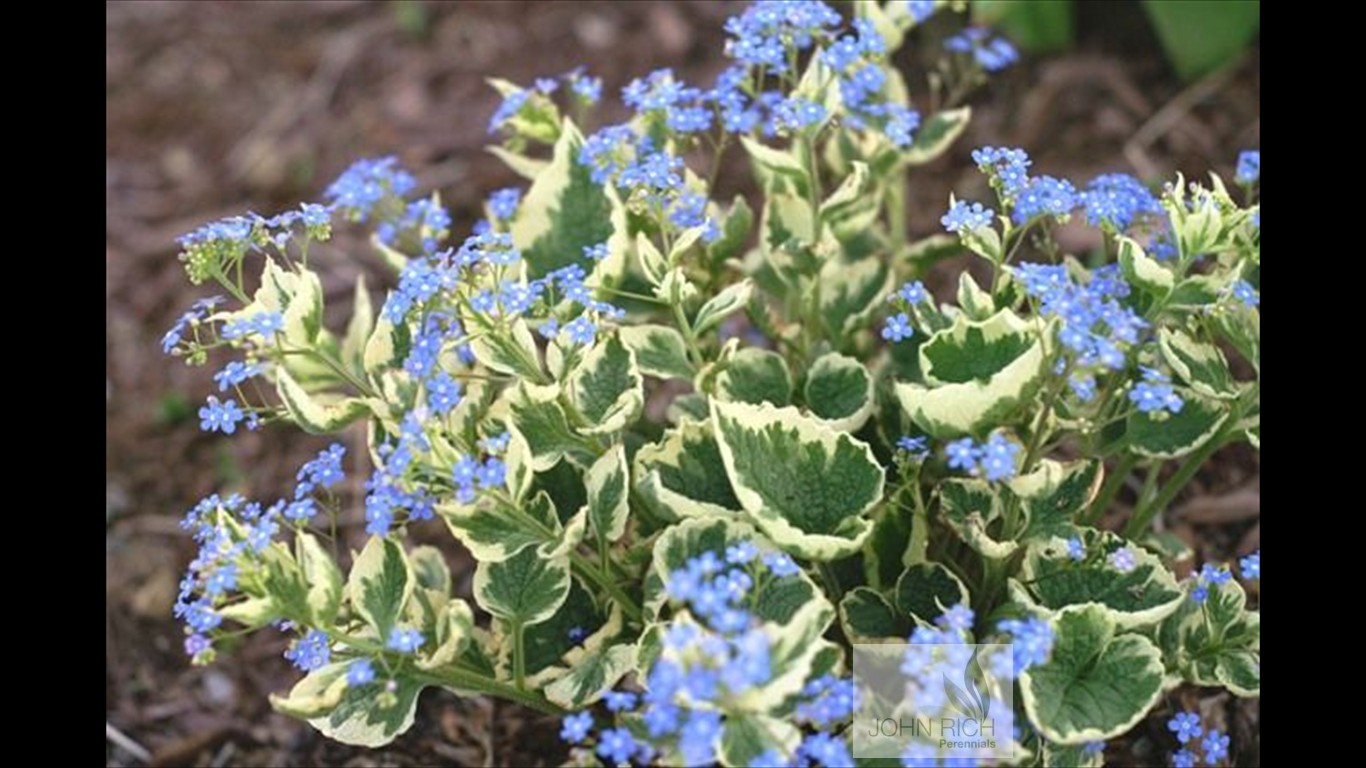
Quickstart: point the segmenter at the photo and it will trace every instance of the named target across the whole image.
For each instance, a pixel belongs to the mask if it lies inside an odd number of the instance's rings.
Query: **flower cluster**
[[[1009,634],[1011,639],[1014,668],[1017,674],[1037,664],[1046,663],[1050,658],[1055,638],[1054,631],[1048,621],[1033,616],[1022,619],[1009,619],[999,622],[997,626],[998,631]]]
[[[1168,415],[1181,412],[1184,402],[1175,392],[1170,382],[1170,378],[1162,371],[1146,366],[1141,366],[1142,380],[1135,384],[1128,394],[1128,398],[1140,413],[1144,413],[1155,419],[1164,418]]]
[[[1017,457],[1021,450],[1021,444],[1008,439],[1000,432],[992,434],[985,442],[978,443],[970,437],[967,437],[945,443],[945,455],[949,468],[963,471],[973,476],[983,477],[989,481],[1002,481],[1014,477],[1017,471]]]
[[[1211,587],[1217,587],[1232,580],[1233,575],[1227,567],[1220,567],[1206,562],[1197,575],[1190,592],[1190,599],[1198,604],[1203,604],[1209,597]]]
[[[980,27],[968,27],[960,33],[945,40],[944,46],[948,50],[969,55],[975,63],[987,72],[995,72],[1005,69],[1019,60],[1018,50],[1004,37],[992,35],[991,30]]]
[[[611,691],[602,699],[610,713],[639,722],[642,733],[623,726],[606,728],[593,735],[594,718],[586,711],[565,716],[560,735],[569,744],[593,747],[595,754],[607,763],[646,762],[665,756],[684,765],[711,764],[725,732],[729,711],[742,712],[743,697],[773,680],[772,635],[752,612],[763,591],[779,580],[795,577],[801,569],[783,553],[762,553],[752,542],[744,541],[729,545],[723,553],[708,551],[690,559],[667,578],[666,593],[676,607],[676,616],[662,630],[662,651],[643,679],[643,692]],[[844,741],[828,732],[848,722],[855,706],[852,681],[825,674],[806,683],[796,701],[795,718],[817,730],[800,744],[794,755],[763,754],[752,764],[770,766],[818,763],[826,766],[853,765]]]
[[[1252,554],[1240,559],[1239,565],[1243,578],[1247,580],[1260,580],[1260,549]]]
[[[1094,270],[1090,282],[1079,283],[1063,265],[1022,263],[1012,269],[1014,274],[1029,296],[1037,301],[1039,314],[1059,320],[1058,337],[1070,357],[1070,365],[1075,368],[1099,368],[1117,371],[1127,367],[1127,350],[1139,342],[1141,333],[1149,324],[1121,300],[1129,295],[1130,289],[1114,264]]]

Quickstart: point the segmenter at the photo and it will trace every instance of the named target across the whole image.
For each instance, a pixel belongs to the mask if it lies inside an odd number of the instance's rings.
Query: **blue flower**
[[[777,749],[771,748],[754,757],[748,765],[748,768],[787,768],[791,765]]]
[[[357,687],[368,684],[374,681],[376,677],[376,674],[370,659],[355,659],[348,667],[346,675],[347,685],[353,687]]]
[[[1079,537],[1073,537],[1068,540],[1067,546],[1069,558],[1075,561],[1083,561],[1086,557],[1086,549],[1082,541]]]
[[[363,159],[354,163],[326,189],[324,196],[333,207],[352,220],[365,221],[378,205],[387,198],[401,198],[416,188],[416,178],[398,166],[397,158],[389,156],[375,159]]]
[[[1111,553],[1109,557],[1109,561],[1112,566],[1121,572],[1128,573],[1136,568],[1137,562],[1134,552],[1129,547],[1123,547]]]
[[[240,361],[232,361],[221,370],[214,374],[213,378],[218,385],[220,392],[226,391],[231,387],[235,386],[256,375],[261,371],[258,365],[249,365]]]
[[[975,473],[980,454],[974,440],[970,437],[951,441],[945,444],[945,454],[949,468],[962,470],[971,473]]]
[[[1060,220],[1067,216],[1077,204],[1077,194],[1071,182],[1044,175],[1033,178],[1019,191],[1012,214],[1012,220],[1017,224],[1023,224],[1036,217],[1051,216]]]
[[[965,604],[960,603],[951,607],[940,616],[935,622],[941,629],[960,632],[967,632],[971,630],[975,616],[974,611]]]
[[[630,710],[635,708],[638,700],[637,695],[631,692],[619,691],[609,691],[604,695],[603,700],[609,711],[616,712],[621,712]]]
[[[690,714],[680,730],[678,745],[684,765],[703,765],[713,763],[716,745],[720,738],[723,729],[720,713],[713,710],[695,710]]]
[[[923,22],[931,16],[935,11],[935,0],[906,0],[907,9],[913,20],[917,23]]]
[[[1231,288],[1231,293],[1233,298],[1250,308],[1259,306],[1260,301],[1259,296],[1256,290],[1247,281],[1239,280],[1234,283]]]
[[[928,442],[928,437],[924,436],[903,436],[897,439],[896,444],[899,449],[906,452],[914,460],[922,460],[927,456],[929,451]]]
[[[1028,181],[1028,169],[1032,161],[1023,149],[1013,148],[985,146],[972,151],[972,158],[981,172],[987,175],[992,185],[1004,199],[1011,200],[1024,188]]]
[[[1229,756],[1230,737],[1215,729],[1210,729],[1200,743],[1203,750],[1206,765],[1215,766],[1223,759]]]
[[[1260,549],[1252,554],[1245,557],[1240,560],[1240,569],[1244,579],[1253,580],[1260,580]]]
[[[289,660],[298,668],[303,671],[308,672],[315,670],[327,664],[330,659],[329,639],[327,634],[317,629],[312,629],[302,638],[295,640],[285,652],[284,657]]]
[[[980,468],[988,481],[996,481],[1005,480],[1015,476],[1017,470],[1015,458],[1022,448],[1018,443],[1008,440],[1001,433],[995,433],[981,446],[980,461]]]
[[[402,653],[413,653],[425,643],[425,636],[415,628],[398,626],[392,628],[386,644],[386,648]]]
[[[505,221],[512,219],[516,214],[520,201],[522,192],[519,188],[510,187],[497,190],[490,195],[486,204],[491,215],[498,219]]]
[[[759,554],[758,548],[751,541],[743,541],[729,546],[728,546],[725,553],[725,559],[727,563],[737,565],[743,565],[753,561]]]
[[[905,283],[898,291],[895,296],[910,305],[915,305],[920,303],[929,301],[930,296],[927,290],[921,281],[918,280]]]
[[[462,385],[443,370],[427,382],[427,401],[434,414],[440,416],[447,414],[462,401]]]
[[[951,51],[972,54],[974,61],[985,70],[989,72],[999,71],[1018,61],[1018,52],[1010,42],[1002,37],[991,37],[991,31],[981,27],[968,27],[958,34],[946,39],[944,43],[945,48]]]
[[[1173,768],[1194,768],[1197,760],[1196,755],[1189,750],[1184,748],[1172,754],[1171,758]]]
[[[1184,402],[1175,392],[1171,385],[1145,381],[1137,383],[1128,394],[1128,399],[1136,405],[1138,411],[1153,415],[1164,415],[1168,413],[1177,413],[1182,410]]]
[[[785,553],[778,552],[764,555],[762,559],[765,566],[769,568],[773,575],[780,578],[789,576],[793,576],[800,573],[800,568],[793,560],[790,556]]]
[[[533,92],[526,89],[519,89],[504,95],[503,100],[490,118],[488,125],[488,133],[494,133],[519,113],[529,100]]]
[[[607,242],[603,242],[595,244],[583,246],[582,252],[585,257],[595,261],[601,261],[608,257],[610,250]]]
[[[997,624],[998,630],[1012,635],[1012,652],[1016,671],[1023,671],[1034,665],[1046,663],[1051,655],[1055,637],[1051,625],[1045,620],[1035,617],[1029,617],[1023,620],[1015,619],[1004,620]]]
[[[899,313],[886,319],[886,325],[882,331],[882,338],[895,343],[910,338],[915,334],[908,313]]]
[[[808,735],[797,750],[798,755],[828,768],[845,767],[853,768],[854,762],[843,739],[821,732]]]
[[[977,229],[990,226],[995,212],[983,207],[981,203],[962,201],[955,201],[945,215],[941,219],[941,223],[947,231],[957,233],[971,232]]]
[[[1240,153],[1238,158],[1235,179],[1239,184],[1251,184],[1258,181],[1260,177],[1260,150],[1247,150]]]
[[[226,434],[232,434],[236,431],[237,423],[243,420],[246,415],[233,398],[221,403],[216,396],[208,396],[207,403],[198,410],[201,430],[210,432],[220,431]]]
[[[303,465],[296,474],[296,480],[325,488],[331,488],[345,478],[341,465],[346,450],[344,446],[339,443],[333,443],[326,449],[318,453],[316,457]]]
[[[593,719],[591,713],[587,711],[566,715],[562,720],[562,727],[559,734],[561,739],[570,744],[577,744],[582,742],[587,736],[593,725]]]
[[[1076,397],[1082,402],[1089,402],[1094,399],[1097,393],[1095,377],[1089,375],[1075,374],[1069,378],[1069,386]]]
[[[1167,724],[1168,729],[1174,734],[1179,743],[1185,744],[1192,739],[1201,737],[1203,730],[1199,714],[1183,711],[1176,714]]]
[[[638,745],[628,729],[621,727],[602,731],[599,736],[596,752],[599,756],[613,764],[627,763],[638,749]]]
[[[597,326],[589,319],[587,314],[581,314],[564,326],[563,332],[568,338],[571,343],[583,345],[590,345],[596,340]]]
[[[1142,182],[1129,174],[1113,173],[1097,176],[1087,185],[1087,189],[1078,195],[1078,201],[1085,209],[1088,223],[1092,226],[1109,228],[1115,231],[1124,231],[1143,216],[1160,216],[1163,212],[1160,202]]]
[[[588,104],[595,104],[600,101],[603,82],[599,77],[586,76],[574,72],[570,77],[571,84],[570,88],[582,101]]]
[[[184,650],[187,656],[194,658],[198,657],[208,651],[212,648],[212,643],[206,636],[195,633],[187,636],[184,641]]]

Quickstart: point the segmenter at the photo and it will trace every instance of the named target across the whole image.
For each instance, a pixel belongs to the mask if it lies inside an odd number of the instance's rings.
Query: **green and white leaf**
[[[926,384],[900,383],[894,388],[902,406],[916,424],[936,438],[946,439],[979,432],[998,424],[1034,397],[1045,375],[1046,350],[1037,326],[1023,320],[1007,309],[983,321],[974,321],[960,315],[950,328],[935,333],[920,347],[919,357]]]
[[[874,316],[883,311],[885,299],[892,286],[893,275],[885,259],[872,257],[850,262],[842,258],[833,258],[823,263],[818,277],[820,314],[826,330],[834,338],[841,338],[869,324]]]
[[[1161,696],[1163,677],[1161,653],[1151,641],[1138,634],[1120,634],[1112,615],[1099,605],[1069,607],[1054,617],[1055,640],[1050,661],[1030,667],[1020,674],[1020,687],[1027,716],[1043,736],[1057,744],[1072,745],[1107,739],[1123,734],[1144,718]]]
[[[540,357],[532,334],[524,319],[516,318],[506,325],[495,326],[473,335],[470,346],[475,358],[491,370],[524,379],[532,383],[544,383],[547,379],[540,362]]]
[[[1120,236],[1119,241],[1118,261],[1125,278],[1129,283],[1159,298],[1165,296],[1173,289],[1175,282],[1174,274],[1159,262],[1146,255],[1141,245],[1131,238]]]
[[[968,590],[961,580],[942,564],[925,562],[911,566],[904,571],[898,580],[894,591],[896,608],[903,615],[910,616],[927,625],[931,624],[948,609],[959,603],[969,603]]]
[[[594,536],[609,542],[615,542],[625,533],[629,510],[628,502],[630,483],[629,470],[624,445],[618,444],[606,452],[589,468],[584,478],[587,491],[587,519]]]
[[[841,628],[852,643],[889,638],[904,638],[912,627],[907,614],[898,611],[881,593],[868,587],[857,587],[844,595],[839,606]]]
[[[649,502],[656,513],[668,519],[680,517],[717,516],[731,518],[738,516],[742,509],[730,483],[715,435],[709,422],[685,420],[678,426],[668,431],[660,442],[642,447],[635,456],[637,491]]]
[[[1213,398],[1230,399],[1237,397],[1237,390],[1227,361],[1222,352],[1214,345],[1197,341],[1182,331],[1160,328],[1159,333],[1159,347],[1164,359],[1179,379],[1200,394]]]
[[[951,478],[941,482],[938,490],[941,519],[972,549],[987,558],[998,560],[1008,557],[1018,549],[1016,540],[1005,537],[1002,530],[1004,501],[992,485],[977,479]]]
[[[793,386],[792,378],[784,358],[776,352],[756,347],[744,347],[728,359],[716,377],[716,395],[720,400],[757,404],[766,402],[778,406],[790,405]]]
[[[644,401],[643,381],[633,353],[615,333],[589,351],[568,382],[568,392],[570,400],[580,415],[587,421],[588,425],[579,429],[581,433],[591,435],[612,433],[620,430],[640,416]]]
[[[744,309],[748,304],[753,293],[753,282],[747,278],[730,285],[702,305],[692,323],[695,334],[699,336],[718,326],[729,316]]]
[[[803,398],[810,412],[836,430],[854,432],[861,428],[871,415],[875,404],[873,380],[867,369],[855,359],[833,352],[817,358],[808,371],[803,390]]]
[[[977,321],[987,320],[997,310],[990,294],[979,286],[969,272],[965,270],[960,275],[957,297],[959,306],[970,319]]]
[[[1168,669],[1183,679],[1198,685],[1224,686],[1240,697],[1258,697],[1260,693],[1260,614],[1247,610],[1245,593],[1237,582],[1231,580],[1220,585],[1208,585],[1208,595],[1204,603],[1187,600],[1162,623],[1157,635]]]
[[[686,342],[681,333],[673,328],[666,326],[645,324],[621,327],[618,332],[623,343],[634,353],[639,368],[642,373],[664,379],[677,378],[691,380],[697,371],[688,357]]]
[[[307,602],[314,624],[323,627],[330,626],[340,606],[343,592],[343,579],[339,567],[315,536],[307,532],[298,532],[300,569],[307,584]]]
[[[381,686],[376,683],[363,686],[346,686],[346,672],[350,662],[336,662],[311,672],[298,682],[285,697],[272,694],[271,703],[277,711],[303,718],[328,738],[354,746],[379,747],[389,743],[412,726],[418,696],[424,685],[410,676],[401,674],[394,678],[395,687],[391,697],[380,697]]]
[[[400,545],[386,538],[371,536],[352,566],[346,586],[347,596],[353,611],[368,623],[380,637],[386,637],[402,615],[413,592],[415,582],[409,563]]]
[[[1184,599],[1184,593],[1159,557],[1140,547],[1134,546],[1114,534],[1085,530],[1081,536],[1090,556],[1080,563],[1069,558],[1066,539],[1059,538],[1031,544],[1021,567],[1020,578],[1028,587],[1028,597],[1036,607],[1055,612],[1074,605],[1095,604],[1105,609],[1119,626],[1126,629],[1153,625],[1173,613]],[[1136,567],[1126,573],[1109,564],[1109,554],[1125,546],[1135,555]]]
[[[872,529],[867,514],[882,497],[884,472],[867,445],[791,408],[712,401],[712,420],[728,476],[742,506],[764,533],[789,552],[817,560],[836,559],[856,552]]]
[[[1177,387],[1175,391],[1184,403],[1181,411],[1159,418],[1134,410],[1127,419],[1126,438],[1128,445],[1134,453],[1151,458],[1167,459],[1180,457],[1195,451],[1219,433],[1230,414],[1227,405],[1220,401],[1203,397],[1193,391]]]
[[[605,242],[613,234],[611,205],[601,185],[591,180],[591,170],[577,161],[584,139],[575,125],[566,118],[555,145],[551,161],[535,178],[523,199],[511,228],[514,245],[521,251],[530,278],[540,278],[549,272],[571,264],[578,264],[591,273],[596,267],[583,253],[583,247]]]
[[[359,398],[347,397],[332,393],[309,394],[284,367],[275,367],[277,391],[291,419],[303,430],[312,434],[326,434],[338,431],[368,413],[369,409],[365,401]]]
[[[799,192],[805,189],[809,182],[807,170],[799,158],[793,152],[772,147],[743,135],[740,142],[751,158],[751,163],[761,187],[767,190],[793,189]]]
[[[340,347],[340,360],[352,370],[363,375],[365,371],[365,350],[375,326],[374,312],[370,296],[366,286],[365,275],[361,274],[357,278],[352,308],[352,314]]]
[[[604,694],[615,686],[619,680],[633,668],[636,654],[636,646],[632,644],[616,644],[584,654],[571,665],[567,674],[546,687],[544,691],[546,698],[557,705],[573,711],[578,711],[601,699]]]
[[[757,765],[755,759],[764,753],[774,749],[781,755],[793,755],[801,740],[801,731],[788,720],[759,714],[746,714],[726,718],[720,749],[721,764],[729,767],[740,768]]]
[[[1044,540],[1054,537],[1070,537],[1075,531],[1076,516],[1089,506],[1098,493],[1104,477],[1104,463],[1094,460],[1080,460],[1064,463],[1045,458],[1031,474],[1010,479],[1007,484],[1011,491],[1019,498],[1028,520],[1022,540]]]
[[[554,385],[540,386],[522,382],[504,394],[507,409],[517,429],[525,440],[531,456],[530,465],[534,471],[546,471],[566,456],[583,465],[591,462],[594,453],[586,440],[570,427],[569,419],[560,401],[560,389]]]
[[[570,570],[567,553],[560,557],[545,557],[535,548],[529,547],[499,562],[479,562],[473,580],[473,593],[478,604],[492,615],[515,625],[529,626],[548,620],[564,602],[569,592],[570,584]]]
[[[932,161],[943,155],[964,131],[971,119],[971,107],[965,107],[937,112],[917,131],[911,146],[901,153],[900,161],[909,166],[923,165]]]
[[[542,491],[521,503],[521,512],[530,520],[524,520],[506,510],[483,503],[472,505],[462,505],[451,502],[439,502],[435,508],[455,537],[460,540],[478,561],[487,562],[504,560],[528,547],[559,543],[562,536],[562,527],[550,496]]]
[[[499,145],[490,145],[485,147],[486,151],[498,158],[511,170],[520,177],[530,181],[535,181],[551,165],[550,161],[534,158],[518,153],[513,152]]]

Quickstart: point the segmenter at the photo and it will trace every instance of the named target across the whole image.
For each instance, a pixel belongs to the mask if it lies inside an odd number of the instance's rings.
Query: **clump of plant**
[[[302,678],[271,703],[340,741],[376,747],[408,729],[422,688],[499,696],[564,718],[562,734],[579,762],[754,765],[849,765],[850,642],[1013,642],[1018,764],[1100,764],[1104,740],[1126,733],[1182,682],[1259,695],[1259,617],[1244,593],[1259,580],[1259,554],[1241,563],[1242,583],[1215,563],[1180,581],[1171,566],[1191,554],[1152,524],[1217,449],[1240,440],[1259,446],[1259,155],[1240,159],[1237,197],[1215,176],[1200,184],[1177,178],[1157,193],[1131,176],[1107,173],[1081,185],[1038,173],[1023,149],[982,147],[972,154],[996,199],[950,201],[941,234],[912,241],[904,223],[906,174],[944,153],[970,118],[956,100],[1015,56],[1006,41],[976,30],[952,37],[919,111],[891,56],[943,2],[856,2],[852,24],[821,2],[758,2],[727,23],[729,67],[705,90],[660,69],[622,90],[631,119],[586,133],[602,84],[582,71],[522,87],[494,80],[505,99],[490,123],[498,154],[529,186],[493,192],[474,234],[453,242],[450,215],[391,158],[358,162],[325,190],[325,201],[269,217],[250,215],[212,223],[181,239],[188,277],[228,293],[196,302],[163,339],[164,350],[196,365],[221,365],[200,426],[227,434],[286,422],[316,435],[363,428],[366,456],[332,444],[299,469],[293,492],[275,501],[213,495],[194,506],[184,523],[200,545],[176,604],[193,661],[207,664],[243,630],[283,632]],[[361,280],[345,328],[325,327],[316,243],[351,225],[370,228],[375,249],[397,274],[380,303]],[[407,544],[411,528],[444,525],[475,559],[472,595],[458,595],[441,549]],[[983,283],[964,270],[951,300],[935,297],[916,279],[940,258],[966,250],[985,267]],[[1227,736],[1174,719],[1176,759],[1225,760]],[[348,466],[363,474],[364,546],[349,552],[339,528],[355,517],[341,487]],[[713,180],[724,162],[749,162],[760,194],[715,200]],[[1066,254],[1050,234],[1068,219],[1099,230],[1104,245],[1092,254]],[[1133,476],[1140,486],[1122,532],[1094,527]],[[905,764],[933,764],[923,749]]]

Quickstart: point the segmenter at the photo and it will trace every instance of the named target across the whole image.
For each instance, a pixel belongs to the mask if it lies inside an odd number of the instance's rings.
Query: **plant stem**
[[[1157,514],[1167,507],[1180,491],[1189,483],[1212,454],[1224,445],[1230,419],[1222,429],[1207,442],[1188,457],[1151,502],[1141,503],[1135,510],[1124,530],[1125,537],[1133,538],[1145,530]]]
[[[517,689],[525,690],[525,679],[526,675],[525,664],[525,641],[524,624],[519,621],[513,623],[513,649],[514,683]]]
[[[680,304],[674,302],[671,306],[675,321],[684,337],[689,357],[696,366],[701,367],[705,361],[697,344],[694,331]]]

